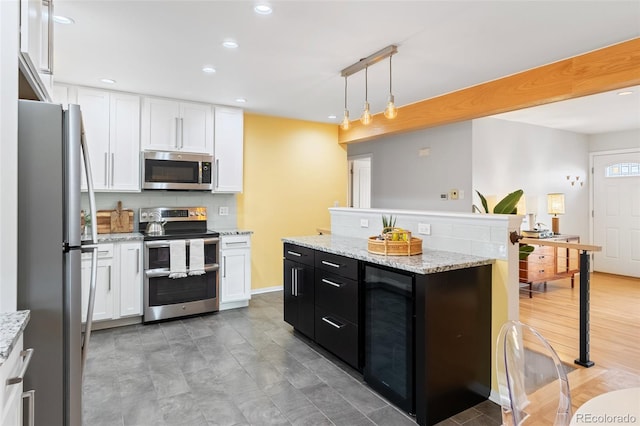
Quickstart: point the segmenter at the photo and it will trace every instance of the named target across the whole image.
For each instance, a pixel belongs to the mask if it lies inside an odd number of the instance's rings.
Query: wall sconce
[[[564,194],[560,193],[551,193],[547,195],[547,199],[548,213],[554,215],[552,218],[552,230],[553,234],[560,234],[559,227],[559,218],[556,216],[559,214],[564,214],[565,212]]]
[[[389,76],[389,96],[384,115],[389,119],[394,119],[397,115],[397,109],[394,103],[394,97],[392,93],[392,88],[391,83],[392,79],[391,56],[397,52],[397,45],[390,45],[367,57],[345,68],[341,72],[341,76],[345,77],[345,115],[340,127],[344,130],[348,130],[349,126],[349,115],[347,110],[346,97],[346,78],[364,69],[365,71],[365,98],[364,109],[360,119],[363,125],[369,125],[372,121],[372,116],[368,101],[368,67],[388,57],[389,57],[389,67],[390,71]]]
[[[566,178],[572,186],[577,186],[578,182],[581,187],[584,185],[584,180],[581,180],[579,175],[574,177],[567,175]]]

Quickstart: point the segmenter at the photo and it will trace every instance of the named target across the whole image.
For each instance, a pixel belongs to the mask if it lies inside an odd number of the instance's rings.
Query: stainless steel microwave
[[[142,167],[143,185],[143,189],[170,190],[198,190],[211,191],[213,188],[212,175],[213,155],[172,152],[146,151],[143,156]]]

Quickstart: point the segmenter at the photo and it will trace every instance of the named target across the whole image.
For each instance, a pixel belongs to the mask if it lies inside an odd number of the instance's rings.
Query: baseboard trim
[[[251,293],[253,295],[259,294],[272,292],[281,291],[283,290],[283,286],[274,286],[272,287],[268,287],[256,289],[252,290]]]

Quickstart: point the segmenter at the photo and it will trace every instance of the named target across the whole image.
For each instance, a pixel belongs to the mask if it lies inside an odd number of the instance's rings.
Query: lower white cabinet
[[[142,316],[142,241],[129,242],[105,243],[99,244],[96,292],[94,304],[93,321],[111,320],[131,316]],[[91,269],[91,254],[85,253],[82,257],[82,321],[86,323]]]
[[[251,262],[250,235],[222,235],[220,238],[220,277],[219,281],[220,287],[220,302],[219,309],[222,310],[247,306],[251,297]]]
[[[23,355],[23,338],[21,335],[16,342],[9,356],[4,363],[0,364],[0,384],[2,388],[0,391],[0,425],[5,426],[23,426],[23,398],[27,397],[31,398],[29,402],[33,405],[33,392],[25,392],[23,395],[23,385],[22,381],[10,380],[20,377],[21,371],[27,361],[25,357],[26,351]]]

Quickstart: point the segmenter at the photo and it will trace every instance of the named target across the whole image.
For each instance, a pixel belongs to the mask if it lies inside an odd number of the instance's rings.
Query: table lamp
[[[565,214],[564,193],[551,193],[547,195],[548,213],[554,215],[552,218],[552,230],[553,234],[559,234],[559,218],[556,216],[559,214]]]

